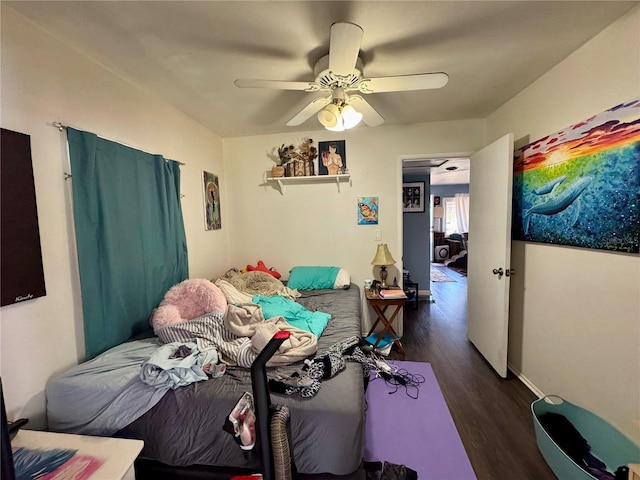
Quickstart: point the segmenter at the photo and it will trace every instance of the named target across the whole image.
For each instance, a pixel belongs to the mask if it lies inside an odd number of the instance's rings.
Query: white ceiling
[[[312,81],[314,61],[328,53],[330,25],[337,21],[351,21],[365,29],[361,49],[365,77],[444,71],[449,74],[449,82],[443,89],[367,95],[367,100],[384,116],[386,125],[477,118],[484,118],[639,2],[609,1],[364,1],[19,1],[2,1],[51,33],[142,89],[155,94],[223,137],[315,130],[321,127],[314,116],[298,127],[288,127],[284,124],[319,93],[236,88],[233,81],[238,78]]]
[[[425,159],[415,158],[403,160],[403,176],[410,175],[430,175],[430,185],[447,185],[470,184],[470,161],[469,157],[448,157],[446,158],[429,158]]]

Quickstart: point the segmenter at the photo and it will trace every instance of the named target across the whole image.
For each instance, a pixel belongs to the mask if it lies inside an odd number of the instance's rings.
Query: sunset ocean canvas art
[[[513,195],[513,239],[632,253],[639,253],[640,223],[640,98],[619,105],[563,130],[530,143],[515,152]]]

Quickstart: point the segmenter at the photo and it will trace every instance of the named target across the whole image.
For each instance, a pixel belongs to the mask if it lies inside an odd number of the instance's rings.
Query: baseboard
[[[433,303],[433,298],[432,294],[430,290],[419,290],[418,297],[419,301],[425,301],[431,303]]]
[[[537,387],[512,365],[508,363],[507,366],[510,371],[526,386],[539,398],[541,398],[545,396],[543,392]]]

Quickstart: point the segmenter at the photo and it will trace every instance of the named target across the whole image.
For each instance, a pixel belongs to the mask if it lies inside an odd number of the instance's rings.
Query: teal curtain
[[[178,163],[101,138],[94,134],[67,128],[67,133],[72,175],[74,220],[75,224],[84,320],[86,357],[91,358],[149,328],[148,317],[170,287],[188,277],[187,247],[180,201],[180,172]]]

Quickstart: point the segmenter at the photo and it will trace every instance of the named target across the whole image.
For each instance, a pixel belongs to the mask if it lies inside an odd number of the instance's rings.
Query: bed
[[[115,432],[89,432],[95,434],[141,439],[146,443],[140,457],[166,465],[182,467],[189,466],[259,468],[257,451],[250,459],[238,446],[231,435],[222,429],[225,419],[244,391],[251,391],[250,373],[248,369],[230,366],[223,376],[169,390],[148,400],[154,406]],[[356,362],[346,362],[346,368],[331,378],[322,381],[320,390],[310,398],[303,398],[298,394],[286,395],[272,392],[272,403],[280,405],[288,405],[290,412],[290,427],[294,459],[298,472],[305,474],[319,474],[348,475],[356,471],[361,464],[363,452],[365,406],[363,366]],[[333,346],[355,336],[360,338],[361,310],[360,289],[352,283],[348,289],[328,289],[301,291],[297,302],[310,310],[330,313],[332,317],[318,341],[317,356],[322,356]],[[73,370],[47,385],[48,408],[50,429],[80,434],[65,423],[66,418],[75,414],[68,406],[70,396],[84,396],[86,390],[104,388]],[[116,347],[122,349],[140,348],[143,353],[153,344],[154,339],[147,339]],[[126,398],[118,398],[104,408],[111,408],[115,404],[126,404],[134,397],[139,401],[142,394],[134,393]],[[99,356],[91,367],[88,372],[98,371],[101,364]],[[301,367],[294,365],[284,368],[295,369]],[[151,395],[146,389],[144,395]]]

